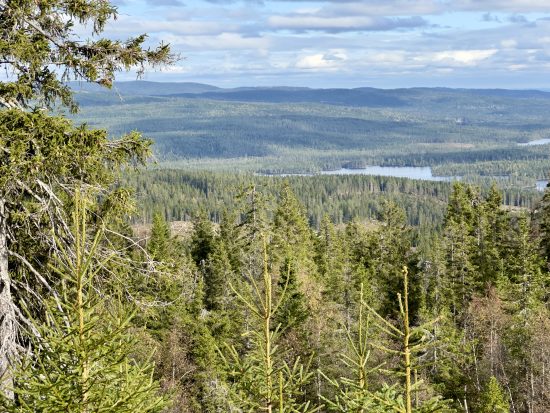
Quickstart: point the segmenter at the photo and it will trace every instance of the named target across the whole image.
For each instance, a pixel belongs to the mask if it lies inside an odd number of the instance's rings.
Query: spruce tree
[[[283,332],[291,328],[301,330],[304,328],[303,324],[311,314],[311,310],[308,308],[306,299],[301,290],[297,276],[294,262],[287,258],[282,266],[277,284],[277,289],[278,295],[283,297],[275,317],[275,322]]]
[[[476,264],[481,274],[481,280],[482,288],[486,288],[489,286],[496,286],[503,275],[504,269],[504,263],[502,247],[506,229],[507,219],[507,215],[502,206],[502,195],[494,183],[478,210],[479,241],[477,247]]]
[[[231,397],[236,406],[246,412],[254,412],[307,413],[317,411],[308,400],[304,399],[304,390],[313,375],[299,359],[289,365],[284,359],[281,348],[277,345],[280,335],[280,327],[274,324],[276,315],[285,297],[286,292],[276,297],[273,290],[273,277],[268,268],[267,240],[262,235],[263,251],[262,280],[257,284],[254,278],[250,278],[249,294],[242,290],[237,291],[233,286],[234,292],[254,318],[250,331],[245,333],[250,339],[249,350],[241,355],[234,346],[228,345],[220,353],[225,362],[228,376],[231,386]]]
[[[131,316],[119,303],[97,293],[98,277],[110,260],[98,255],[98,247],[104,237],[101,231],[90,234],[87,228],[85,202],[78,193],[73,212],[73,222],[70,236],[73,241],[68,250],[65,244],[58,244],[59,250],[51,265],[52,269],[62,280],[58,298],[45,301],[46,318],[44,323],[36,324],[31,335],[32,350],[14,366],[15,400],[0,396],[1,403],[6,412],[20,413],[65,411],[70,413],[101,412],[109,413],[124,412],[161,412],[166,405],[166,400],[159,395],[159,385],[152,378],[153,365],[149,362],[142,363],[132,359],[135,341],[129,330]]]
[[[359,307],[359,317],[358,331],[352,336],[351,330],[347,331],[348,342],[352,349],[352,356],[344,355],[346,364],[357,372],[352,379],[330,380],[339,390],[334,400],[327,400],[332,411],[365,413],[370,412],[422,413],[443,412],[453,412],[448,403],[439,396],[434,396],[422,402],[417,398],[424,382],[416,380],[416,371],[425,367],[421,362],[423,353],[434,344],[427,339],[429,330],[438,320],[434,319],[415,327],[410,317],[408,268],[403,266],[403,294],[397,293],[397,303],[400,319],[397,326],[387,320],[368,303],[364,299],[361,288],[361,299]],[[375,389],[368,383],[369,375],[382,371],[392,371],[399,380],[393,385],[383,384],[380,389]],[[369,367],[370,352],[374,349],[382,350],[389,357],[397,356],[399,360],[396,366],[381,365]],[[384,343],[369,341],[370,325],[388,337],[401,342],[398,351]]]
[[[219,236],[214,240],[212,250],[208,257],[208,263],[204,273],[205,305],[208,310],[223,310],[229,297],[229,284],[233,276],[230,259],[228,254],[226,245]]]
[[[413,236],[411,227],[407,225],[405,211],[395,203],[387,201],[382,204],[383,209],[380,215],[381,226],[371,233],[369,244],[362,253],[366,255],[365,264],[372,280],[378,293],[376,297],[379,310],[382,315],[395,317],[398,315],[394,304],[395,292],[403,290],[403,280],[400,276],[400,262],[410,263],[413,268],[417,265],[413,263],[416,259],[412,253],[412,244]],[[417,312],[416,306],[418,301],[414,300],[415,309],[411,309],[411,314]]]
[[[530,220],[526,213],[521,213],[512,219],[508,231],[503,248],[506,253],[506,257],[504,261],[506,275],[501,281],[499,288],[503,296],[516,305],[518,310],[524,312],[529,308],[535,308],[543,299],[545,294],[544,267],[544,261],[539,252],[538,239],[532,235],[531,230]]]
[[[484,391],[481,397],[478,412],[481,413],[509,413],[510,411],[508,402],[500,385],[495,377],[491,375],[491,377],[487,383]]]
[[[548,267],[550,270],[550,187],[547,187],[538,209],[538,217],[540,229],[541,246],[541,250],[544,257],[546,261]]]
[[[105,131],[92,131],[83,126],[75,129],[66,119],[51,117],[40,109],[53,107],[58,103],[73,110],[77,110],[67,80],[83,80],[111,87],[116,72],[137,67],[140,73],[149,65],[169,64],[175,60],[166,44],[153,49],[144,49],[145,34],[121,42],[100,37],[107,23],[117,17],[117,9],[108,1],[82,0],[49,0],[43,1],[23,0],[19,1],[3,1],[0,5],[0,60],[11,76],[0,82],[0,166],[0,315],[0,334],[3,338],[0,347],[0,391],[10,396],[11,379],[5,369],[17,359],[19,314],[12,285],[12,268],[17,267],[43,289],[51,291],[53,282],[44,277],[44,257],[53,244],[51,234],[67,224],[63,219],[62,192],[68,193],[70,200],[74,186],[83,183],[105,188],[106,180],[127,160],[142,159],[147,152],[147,144],[135,132],[118,142],[108,142]],[[78,35],[80,28],[91,28],[87,41]],[[24,244],[23,251],[13,251]],[[23,200],[31,203],[23,208]],[[20,226],[18,220],[30,225]]]
[[[212,223],[209,218],[206,211],[202,210],[195,219],[193,223],[193,229],[191,245],[191,255],[198,268],[206,268],[207,260],[213,249],[214,239],[215,236]]]
[[[456,321],[462,317],[472,293],[476,291],[477,269],[475,262],[476,240],[474,228],[476,219],[476,214],[474,208],[478,201],[477,193],[474,189],[459,183],[454,183],[444,225],[444,240],[446,253],[447,271],[445,294],[448,306]]]
[[[163,215],[157,212],[153,215],[153,219],[150,238],[147,243],[147,250],[154,260],[161,261],[168,259],[168,244],[171,236],[170,232],[170,228]]]

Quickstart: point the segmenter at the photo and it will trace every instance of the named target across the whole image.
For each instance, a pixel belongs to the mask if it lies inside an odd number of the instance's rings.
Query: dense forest
[[[473,187],[458,183],[453,186],[442,229],[423,250],[415,247],[414,230],[406,222],[404,211],[393,202],[384,202],[378,221],[369,225],[354,222],[336,227],[327,216],[316,231],[308,225],[305,210],[287,184],[282,186],[273,205],[253,186],[242,195],[242,207],[224,213],[218,225],[213,225],[205,211],[195,218],[192,231],[184,238],[172,238],[163,216],[157,213],[145,248],[158,259],[181,271],[179,276],[164,278],[162,301],[178,303],[170,311],[157,309],[141,317],[148,339],[158,347],[159,379],[179,395],[173,411],[268,411],[269,406],[278,411],[405,411],[409,399],[415,411],[492,411],[543,412],[549,409],[548,376],[550,319],[548,312],[548,241],[549,191],[536,212],[503,210],[501,194],[495,189],[483,196]]]
[[[196,171],[163,168],[129,172],[124,175],[123,184],[134,190],[140,205],[131,223],[151,223],[155,212],[161,213],[168,221],[190,221],[202,210],[207,210],[212,221],[218,223],[224,210],[234,208],[241,202],[237,196],[251,186],[259,187],[272,202],[284,181],[288,183],[306,209],[308,221],[313,228],[319,228],[324,216],[328,215],[335,224],[345,223],[355,219],[365,221],[376,219],[382,210],[382,202],[390,199],[404,209],[409,224],[420,227],[425,231],[441,227],[452,185],[448,182],[439,182],[401,178],[364,175],[288,176],[261,176],[243,173]],[[520,186],[503,190],[503,202],[507,207],[535,208],[542,193]],[[481,180],[484,194],[489,191],[494,181]]]
[[[145,35],[119,42],[99,37],[108,21],[117,18],[117,8],[105,1],[22,0],[0,3],[0,61],[13,75],[0,83],[0,409],[7,413],[75,413],[362,412],[481,412],[543,413],[550,410],[550,187],[542,194],[458,181],[451,183],[364,176],[291,176],[284,178],[249,174],[155,169],[144,171],[153,152],[152,143],[134,131],[113,139],[106,130],[90,128],[59,114],[61,109],[78,110],[68,77],[110,87],[117,71],[171,64],[176,58],[167,44],[145,48]],[[544,150],[520,149],[535,154],[532,167],[544,170]],[[172,233],[170,220],[192,220],[185,232]],[[76,35],[81,26],[92,28],[91,38],[84,41]],[[397,98],[376,97],[385,105],[406,106]],[[215,89],[193,84],[194,93],[223,93]],[[483,96],[510,98],[494,91]],[[499,168],[514,168],[501,158]],[[546,99],[533,92],[525,92],[533,99]],[[281,100],[286,90],[271,94]],[[251,93],[239,90],[239,99]],[[65,78],[52,66],[64,69]]]

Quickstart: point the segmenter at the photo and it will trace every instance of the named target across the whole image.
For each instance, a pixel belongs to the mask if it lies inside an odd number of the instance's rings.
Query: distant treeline
[[[257,187],[274,199],[284,182],[288,182],[292,189],[306,208],[309,221],[313,227],[318,227],[326,214],[337,224],[348,222],[354,219],[365,220],[376,219],[380,213],[383,200],[392,200],[404,208],[409,223],[416,226],[439,227],[442,222],[451,187],[449,183],[405,179],[401,178],[358,175],[343,175],[274,177],[235,173],[220,173],[161,169],[126,174],[125,183],[136,190],[139,210],[138,216],[134,217],[134,222],[151,222],[155,212],[160,212],[168,221],[181,220],[191,220],[202,210],[209,211],[211,221],[218,222],[224,209],[233,209],[238,202],[238,195],[252,186]],[[532,207],[540,197],[538,193],[517,188],[508,190],[504,193],[504,202],[509,205],[519,207]]]

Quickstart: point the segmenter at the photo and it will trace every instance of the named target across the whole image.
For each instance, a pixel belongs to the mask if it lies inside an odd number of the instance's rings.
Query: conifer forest
[[[288,90],[222,92],[205,88],[167,97],[159,83],[120,82],[130,98],[121,105],[109,93],[119,72],[135,70],[139,73],[172,65],[181,58],[166,43],[150,47],[145,34],[118,41],[101,36],[107,24],[117,17],[117,8],[105,0],[0,0],[0,64],[10,75],[0,79],[0,413],[311,413],[315,412],[398,413],[550,413],[550,186],[534,189],[550,175],[549,147],[517,145],[545,135],[550,99],[544,91],[534,96],[451,90],[364,91],[340,103],[299,90],[305,96],[288,98]],[[319,171],[372,165],[429,167],[444,180],[427,180],[367,175],[323,175]],[[507,128],[481,124],[484,111],[475,108],[467,120],[444,122],[454,100],[485,106],[495,99],[511,112]],[[147,121],[148,105],[166,108],[166,115]],[[414,140],[425,134],[438,138],[420,151]],[[531,128],[519,122],[529,108],[534,98]],[[310,148],[318,131],[323,129],[325,147]],[[443,149],[454,138],[473,150]],[[372,133],[367,144],[360,143],[365,124]],[[73,80],[87,85],[77,91]]]

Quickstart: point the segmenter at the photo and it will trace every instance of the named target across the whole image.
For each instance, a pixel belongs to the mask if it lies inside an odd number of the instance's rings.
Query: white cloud
[[[205,80],[206,76],[235,77],[253,83],[253,76],[271,76],[272,83],[281,84],[320,81],[317,85],[328,86],[347,76],[353,84],[360,84],[368,75],[375,86],[397,81],[402,86],[411,79],[424,79],[429,85],[435,78],[452,80],[461,79],[511,79],[515,75],[518,81],[505,83],[503,87],[543,79],[546,86],[550,54],[550,20],[545,20],[543,12],[550,14],[550,0],[263,0],[212,0],[215,4],[206,1],[184,0],[185,6],[166,7],[146,6],[142,0],[121,5],[121,14],[118,21],[109,26],[108,37],[122,38],[144,32],[151,34],[147,46],[163,41],[171,44],[174,50],[186,58],[182,68],[170,69],[165,75],[189,79],[195,74]],[[168,5],[179,0],[159,0]],[[535,75],[525,77],[524,70]]]
[[[380,52],[373,55],[371,60],[380,64],[399,64],[404,63],[406,59],[406,54],[402,51],[390,51],[386,52]]]
[[[301,69],[311,69],[315,70],[326,69],[333,69],[337,68],[341,66],[343,62],[347,60],[347,55],[342,52],[337,52],[335,53],[326,54],[318,53],[320,54],[307,55],[299,58],[295,65],[296,68]]]
[[[516,13],[543,12],[550,12],[550,2],[547,0],[485,0],[447,0],[446,7],[449,11],[455,10],[470,11],[500,11]]]
[[[509,49],[513,49],[517,47],[518,43],[516,40],[512,39],[505,39],[500,42],[500,45],[504,48]]]
[[[220,33],[222,34],[211,36],[183,36],[173,35],[165,36],[165,41],[173,45],[179,46],[188,50],[191,49],[202,51],[214,50],[218,51],[231,50],[248,50],[250,49],[258,51],[264,55],[270,46],[270,42],[269,38],[263,37],[246,37],[237,33]]]
[[[521,70],[529,68],[528,67],[528,65],[522,64],[513,64],[508,66],[508,69],[513,71],[517,71]]]
[[[497,53],[498,49],[491,49],[487,50],[451,50],[432,53],[431,58],[434,62],[443,63],[450,65],[475,66],[480,62],[489,58]]]

